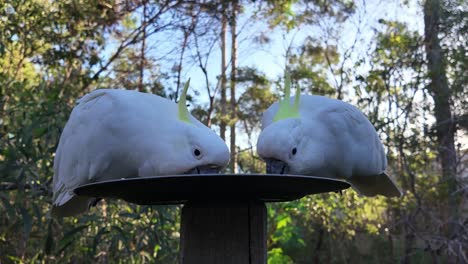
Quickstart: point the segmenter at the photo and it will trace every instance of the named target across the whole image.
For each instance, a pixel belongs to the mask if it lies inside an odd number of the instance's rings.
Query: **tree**
[[[240,7],[237,0],[234,0],[232,3],[230,18],[231,38],[231,66],[230,89],[230,118],[231,116],[230,125],[230,167],[231,173],[237,173],[237,156],[236,133],[237,112],[236,95],[236,85],[237,63],[237,17]]]
[[[428,89],[434,101],[434,115],[436,119],[435,129],[437,136],[442,173],[443,179],[446,183],[448,202],[450,217],[455,218],[448,221],[456,221],[459,200],[455,194],[457,190],[456,173],[457,158],[455,148],[455,124],[451,108],[451,92],[448,82],[446,72],[446,59],[440,44],[439,36],[440,30],[440,14],[442,6],[439,0],[427,0],[424,4],[424,12],[425,32],[424,30],[426,55],[428,63],[428,72],[431,83],[429,84]],[[457,228],[450,223],[451,228],[449,232],[450,236],[455,235]]]
[[[220,123],[220,136],[224,141],[226,138],[226,113],[227,99],[226,95],[227,87],[227,81],[226,72],[227,68],[226,55],[227,48],[226,43],[227,39],[226,38],[227,27],[228,23],[227,12],[228,9],[225,1],[223,1],[221,29],[220,37],[221,41],[220,50],[221,48],[221,74],[220,79],[221,77],[220,91],[221,97],[220,102],[221,106],[220,113],[221,118]]]

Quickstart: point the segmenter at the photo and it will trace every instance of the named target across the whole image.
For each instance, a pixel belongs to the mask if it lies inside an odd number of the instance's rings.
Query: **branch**
[[[91,80],[95,80],[99,78],[100,74],[106,70],[120,55],[125,49],[131,45],[135,44],[140,36],[146,29],[147,25],[152,23],[156,21],[164,12],[180,4],[182,1],[178,1],[170,7],[169,5],[170,1],[166,1],[161,7],[158,12],[144,23],[134,30],[122,41],[117,49],[114,53],[109,59],[91,78]],[[155,28],[151,34],[152,34],[168,26],[168,24]],[[87,83],[83,88],[86,89],[90,86]],[[150,35],[148,32],[147,37]]]
[[[199,67],[203,73],[205,80],[205,85],[206,89],[209,99],[209,108],[207,114],[206,126],[211,127],[212,115],[214,111],[215,96],[220,83],[220,79],[212,92],[209,81],[208,71],[207,68],[209,59],[211,54],[214,47],[217,42],[217,38],[214,38],[212,42],[209,44],[205,59],[203,60],[203,55],[201,54],[200,47],[197,34],[194,34],[194,41],[196,49],[196,59]]]
[[[30,190],[40,190],[42,193],[47,194],[49,191],[45,186],[36,184],[19,184],[15,182],[0,182],[0,191],[12,191],[25,189]]]
[[[462,129],[464,129],[468,131],[468,113],[466,113],[455,117],[455,123],[459,125]]]

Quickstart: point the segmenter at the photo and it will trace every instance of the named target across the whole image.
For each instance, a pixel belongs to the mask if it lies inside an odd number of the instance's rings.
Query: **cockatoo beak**
[[[203,166],[199,166],[192,169],[184,173],[185,174],[218,174],[221,169],[221,167],[214,165],[205,165]]]
[[[289,173],[289,168],[288,164],[280,160],[274,159],[265,159],[266,163],[266,170],[267,174],[285,174]]]

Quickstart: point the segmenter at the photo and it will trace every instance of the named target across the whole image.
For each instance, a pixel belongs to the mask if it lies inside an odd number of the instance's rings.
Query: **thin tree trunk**
[[[404,243],[404,255],[401,261],[401,264],[409,264],[411,260],[411,255],[412,255],[415,237],[413,232],[407,225],[405,229],[406,231],[406,233]]]
[[[179,58],[179,63],[177,66],[177,77],[176,84],[175,101],[178,102],[178,99],[181,86],[181,81],[183,65],[184,56],[186,49],[187,49],[190,35],[194,32],[197,22],[197,17],[195,13],[194,15],[193,9],[189,9],[188,11],[189,11],[191,18],[191,23],[188,27],[184,26],[182,26],[182,30],[184,35],[184,37],[182,45],[182,49]],[[209,89],[209,87],[206,88]]]
[[[394,244],[392,235],[389,233],[387,237],[388,239],[389,252],[389,256],[387,256],[390,261],[395,262],[394,248]],[[384,258],[386,258],[385,256]]]
[[[221,111],[220,130],[220,136],[224,141],[226,138],[226,120],[225,122],[227,100],[226,95],[227,82],[226,73],[226,67],[227,69],[226,60],[226,42],[227,20],[227,4],[223,1],[222,19],[221,38],[221,96],[221,106],[220,113]]]
[[[238,2],[233,0],[232,5],[231,30],[231,66],[230,93],[231,118],[230,123],[230,147],[231,159],[230,168],[232,173],[237,173],[237,162],[236,139],[236,99],[235,95],[236,91],[236,84],[237,50],[237,16]]]
[[[209,96],[209,109],[208,107],[207,115],[206,126],[211,128],[212,122],[212,114],[214,110],[214,96]]]
[[[142,40],[140,58],[139,73],[138,90],[141,92],[145,91],[144,90],[144,76],[145,58],[146,40],[146,36],[147,16],[147,3],[148,2],[144,1],[143,6],[143,14],[142,23],[143,27],[142,32]]]
[[[314,252],[314,259],[313,263],[317,263],[316,264],[320,263],[320,257],[323,240],[324,233],[324,229],[321,227],[319,227],[318,234],[318,239]]]
[[[448,209],[448,235],[451,237],[457,234],[455,223],[457,219],[458,196],[454,195],[457,187],[456,176],[456,154],[454,141],[455,133],[455,125],[451,111],[451,92],[448,83],[446,73],[446,63],[445,59],[438,35],[439,34],[440,14],[442,7],[439,0],[426,0],[424,4],[425,40],[425,46],[428,65],[429,75],[431,82],[428,88],[434,101],[434,112],[436,120],[436,131],[439,148],[439,158],[441,162],[443,180],[446,184]]]

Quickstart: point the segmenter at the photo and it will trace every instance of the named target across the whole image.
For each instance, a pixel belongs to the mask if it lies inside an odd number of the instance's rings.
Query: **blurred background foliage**
[[[294,86],[303,92],[330,96],[353,103],[366,113],[380,135],[388,153],[389,170],[406,194],[400,199],[361,197],[353,191],[309,196],[293,202],[268,204],[268,263],[468,263],[467,143],[468,114],[467,63],[467,1],[463,0],[396,1],[399,8],[418,10],[410,22],[370,14],[364,1],[337,0],[325,1],[250,1],[58,0],[7,0],[0,4],[0,263],[177,263],[180,215],[180,206],[140,206],[118,201],[104,201],[88,213],[79,217],[56,219],[50,217],[54,153],[62,130],[77,99],[95,88],[122,88],[154,93],[175,100],[184,81],[198,69],[199,85],[190,95],[192,113],[227,139],[237,133],[235,163],[227,170],[231,172],[265,172],[264,164],[254,151],[262,112],[281,95],[282,71],[290,70]],[[283,48],[270,53],[282,60],[281,75],[275,76],[256,64],[243,63],[245,54],[255,50],[278,49],[271,43],[283,39]],[[411,22],[424,26],[415,29]],[[234,89],[234,97],[225,94]]]

